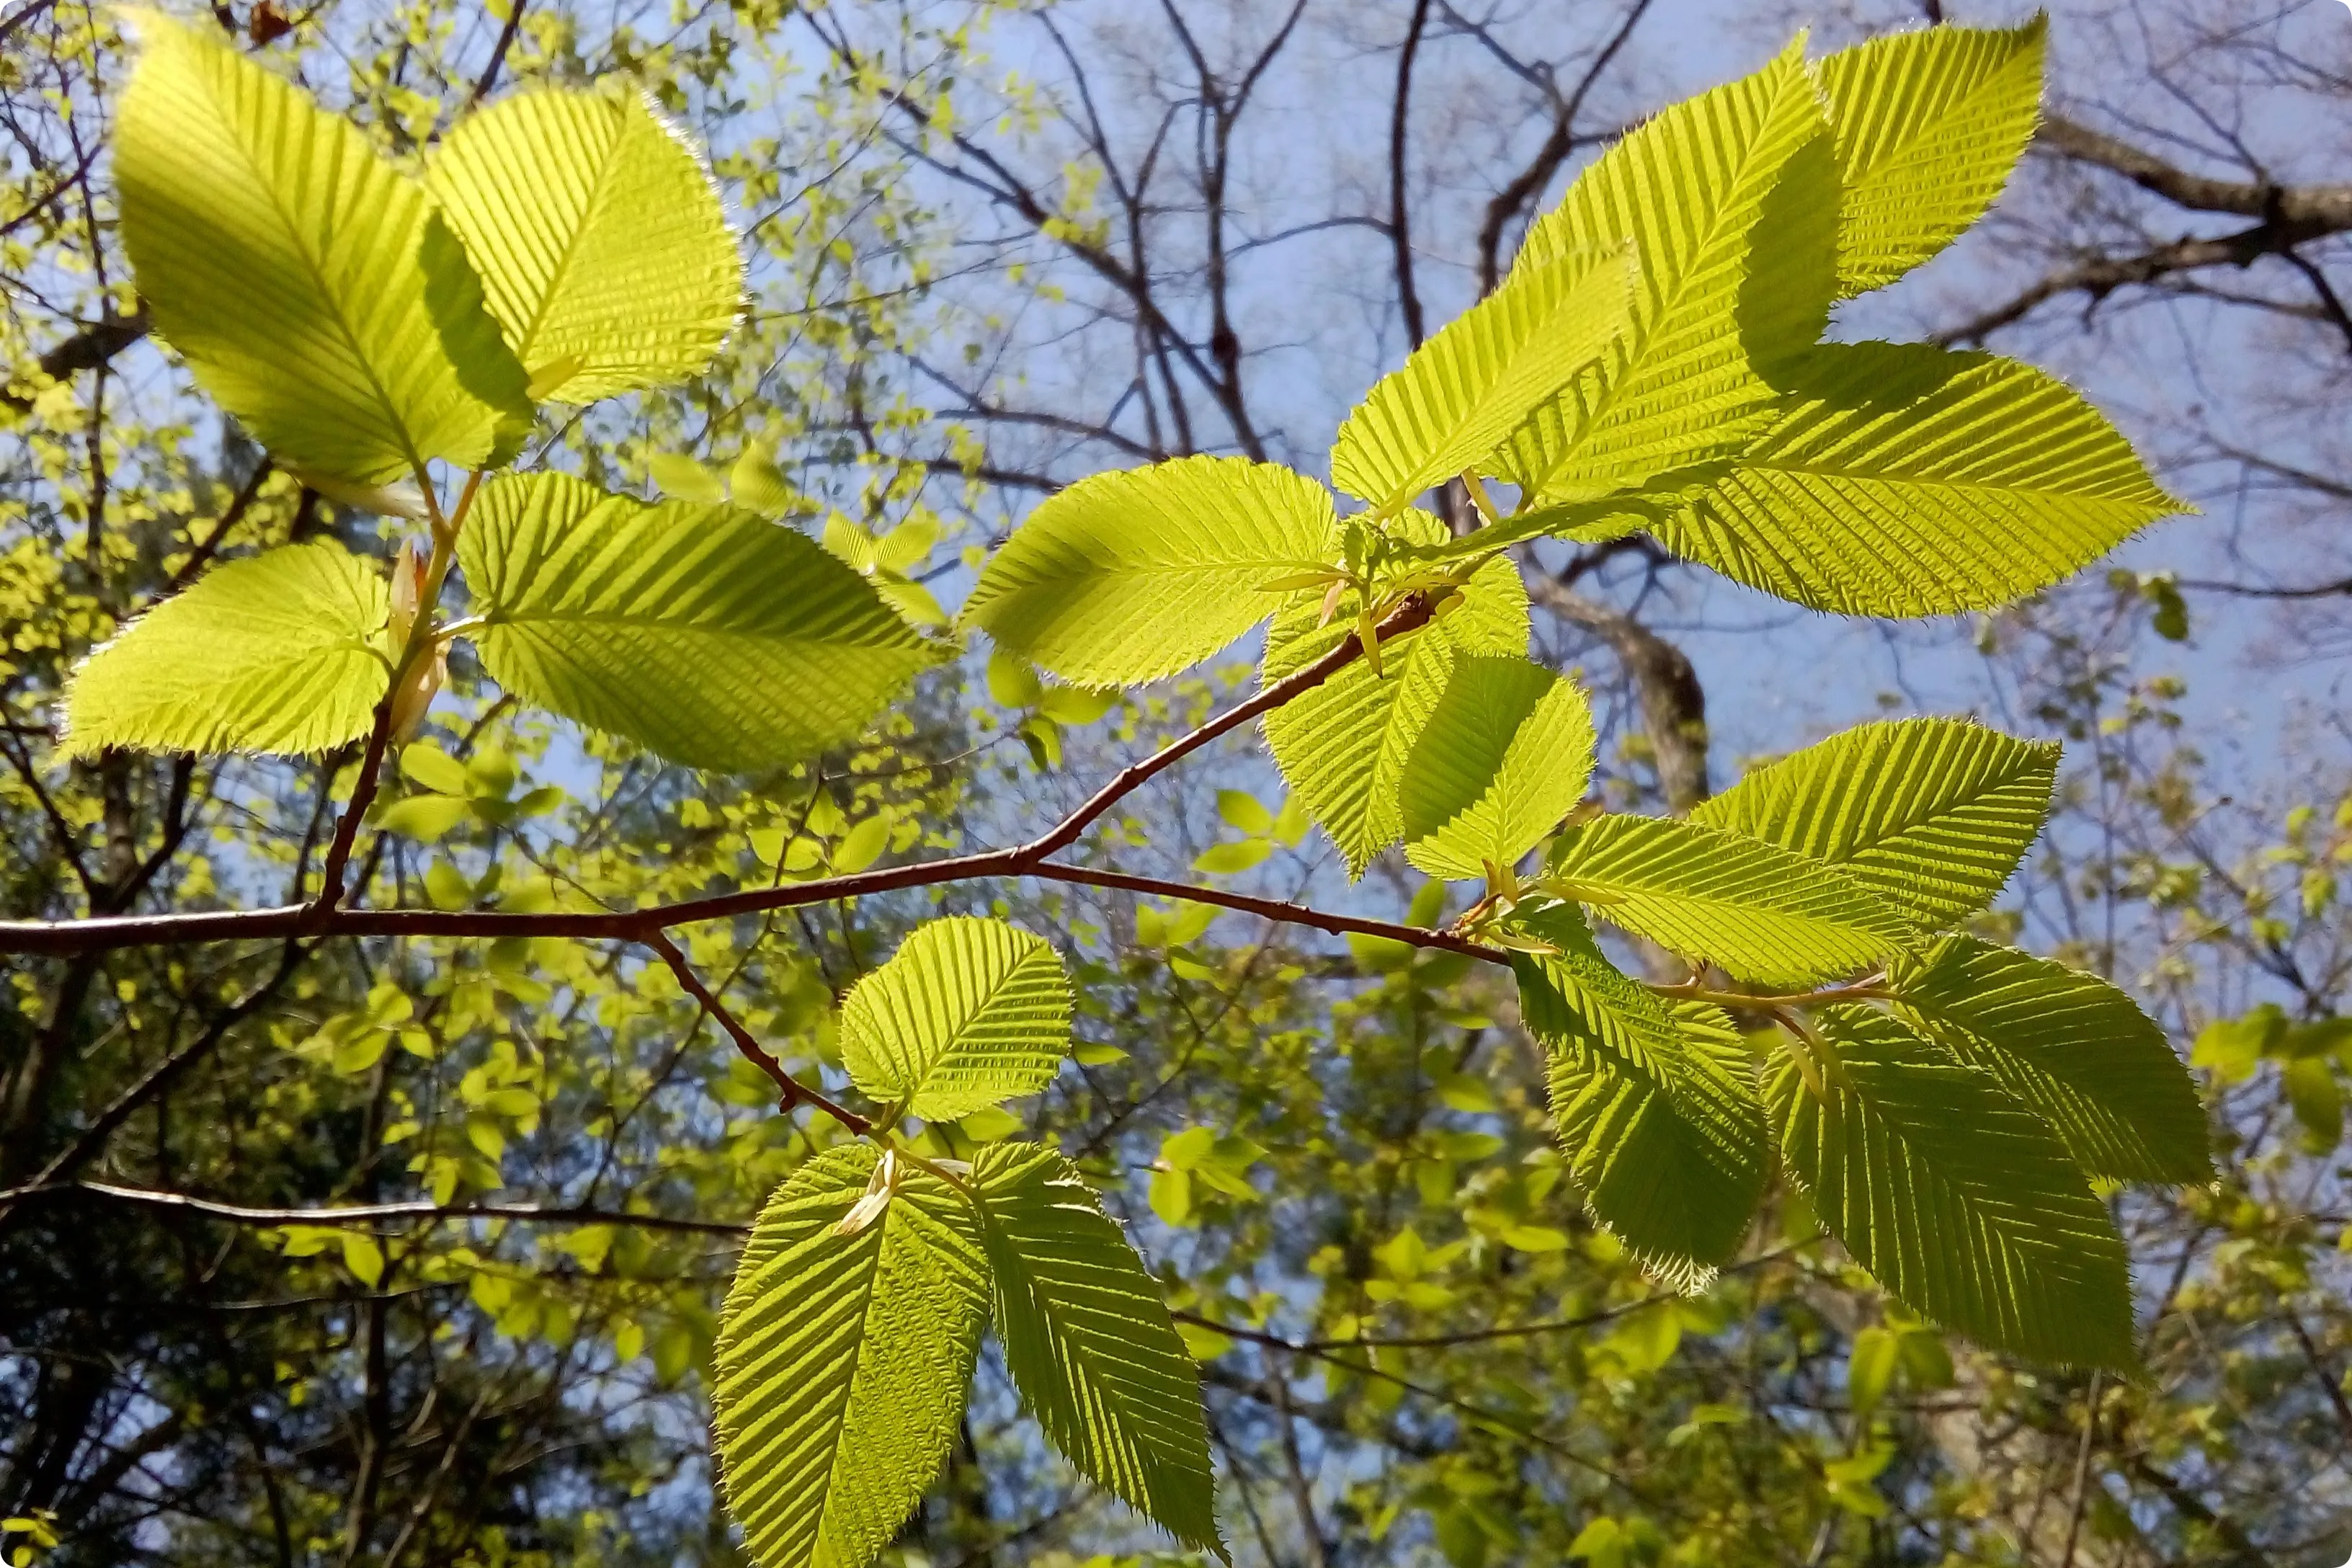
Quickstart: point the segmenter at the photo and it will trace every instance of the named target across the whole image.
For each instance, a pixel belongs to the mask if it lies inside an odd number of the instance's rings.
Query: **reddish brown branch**
[[[805,1104],[820,1110],[854,1133],[862,1136],[873,1131],[871,1121],[849,1110],[794,1078],[700,979],[685,955],[667,933],[656,930],[643,940],[665,962],[682,986],[727,1033],[741,1055],[777,1085],[785,1112]]]

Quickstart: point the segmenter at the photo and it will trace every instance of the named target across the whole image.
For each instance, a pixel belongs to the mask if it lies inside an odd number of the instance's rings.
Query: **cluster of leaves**
[[[2000,891],[2049,812],[2053,752],[1958,721],[1865,726],[1763,770],[1685,822],[1589,807],[1594,725],[1577,685],[1528,658],[1527,601],[1506,552],[1540,534],[1594,542],[1644,529],[1669,549],[1794,603],[1848,613],[1925,615],[2000,604],[2056,581],[2172,507],[2116,432],[2063,384],[2021,363],[1916,345],[1822,343],[1830,307],[1930,258],[1985,210],[2032,130],[2042,26],[2001,33],[1935,28],[1807,62],[1801,41],[1763,70],[1672,109],[1612,148],[1537,226],[1507,280],[1377,385],[1339,432],[1329,471],[1361,510],[1283,466],[1202,456],[1083,480],[1043,503],[983,566],[956,624],[994,640],[992,680],[1042,756],[1123,689],[1196,666],[1267,621],[1262,702],[1273,760],[1357,873],[1391,845],[1432,880],[1484,883],[1468,913],[1427,942],[1509,963],[1526,1026],[1543,1043],[1564,1170],[1596,1219],[1660,1279],[1693,1289],[1740,1247],[1777,1162],[1855,1259],[1925,1319],[2035,1357],[2122,1368],[2134,1364],[2126,1255],[2091,1180],[2184,1183],[2207,1174],[2202,1111],[2160,1031],[2105,982],[1958,930]],[[458,124],[412,177],[277,77],[166,18],[149,15],[115,149],[126,243],[159,330],[225,410],[313,489],[425,526],[386,573],[330,542],[295,543],[215,568],[90,658],[69,689],[68,748],[319,752],[366,739],[370,771],[425,718],[460,638],[508,695],[692,767],[750,772],[849,738],[956,644],[911,569],[931,541],[832,526],[823,545],[777,519],[796,510],[772,463],[656,465],[659,504],[554,471],[516,472],[541,411],[677,381],[707,365],[737,316],[740,263],[698,158],[639,97],[596,90],[522,92]],[[1047,944],[995,921],[925,925],[841,1005],[842,1061],[877,1110],[776,1188],[740,1261],[717,1335],[719,1451],[729,1503],[762,1563],[866,1563],[890,1542],[948,1459],[985,1328],[1051,1441],[1073,1464],[1192,1546],[1222,1551],[1195,1372],[1157,1282],[1069,1162],[1042,1143],[992,1143],[962,1162],[908,1127],[963,1121],[1051,1081],[1069,1044],[1070,982]],[[385,825],[415,837],[530,813],[510,770],[413,748]],[[1256,1146],[1213,1136],[1170,1142],[1154,1205],[1181,1226],[1204,1189],[1240,1198]],[[467,1075],[466,1138],[489,1162],[538,1115],[531,1072],[513,1058]],[[335,1071],[432,1046],[387,996],[316,1037]],[[1249,838],[1203,870],[1234,871],[1304,825],[1238,795],[1224,813]],[[1639,983],[1602,954],[1592,918],[1683,962],[1685,979]],[[1480,518],[1457,536],[1414,501],[1458,479]],[[1528,1251],[1566,1241],[1522,1200],[1499,1234]],[[1431,1259],[1399,1237],[1386,1265],[1408,1300]],[[498,889],[427,877],[436,904],[470,908]],[[373,1285],[386,1259],[343,1236],[344,1265]],[[836,846],[836,870],[872,864],[879,840]],[[1853,1374],[1883,1392],[1902,1342]],[[467,1176],[463,1155],[426,1173],[441,1196]],[[335,1238],[289,1232],[295,1256]]]

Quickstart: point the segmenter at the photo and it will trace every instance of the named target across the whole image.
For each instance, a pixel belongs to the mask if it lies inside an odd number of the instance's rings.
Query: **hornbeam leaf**
[[[1802,37],[1764,69],[1674,106],[1624,137],[1578,180],[1557,208],[1531,229],[1514,272],[1580,254],[1606,254],[1631,241],[1638,271],[1631,323],[1596,377],[1580,379],[1515,433],[1499,471],[1543,503],[1577,501],[1672,469],[1738,453],[1770,419],[1780,395],[1767,372],[1819,340],[1834,291],[1839,186],[1828,125],[1802,56]]]
[[[505,459],[529,430],[528,379],[486,310],[475,272],[425,189],[379,155],[350,120],[320,110],[294,87],[218,41],[152,11],[133,12],[142,51],[120,109],[113,150],[125,245],[159,334],[186,360],[198,383],[289,468],[369,488],[409,478],[431,458],[475,468]]]
[[[1584,698],[1572,683],[1519,656],[1457,657],[1406,761],[1399,783],[1399,800],[1407,858],[1425,874],[1454,879],[1474,879],[1514,866],[1580,804],[1593,763],[1594,732]]]
[[[1799,986],[1851,973],[1885,958],[1908,934],[1907,921],[1838,871],[1813,864],[1777,846],[1688,822],[1612,814],[1573,828],[1555,842],[1548,869],[1563,895],[1591,905],[1603,919],[1687,958],[1717,964],[1742,981]]]
[[[1813,68],[1828,105],[1843,191],[1838,238],[1840,289],[1848,297],[1887,284],[1943,249],[1990,206],[2029,142],[2038,121],[2047,20],[2039,16],[2020,27],[2000,30],[1937,26],[1880,38],[1830,55]]]
[[[715,187],[700,158],[642,91],[593,91],[538,87],[463,119],[433,154],[427,177],[481,275],[488,303],[515,353],[533,373],[536,395],[582,405],[615,393],[682,382],[709,366],[741,311],[742,265]]]
[[[1334,483],[1370,501],[1376,513],[1394,512],[1433,486],[1487,458],[1534,411],[1608,352],[1630,321],[1631,257],[1623,249],[1601,255],[1574,255],[1515,269],[1502,286],[1420,346],[1401,369],[1382,378],[1342,425],[1330,457]]]
[[[1956,934],[1889,964],[1887,979],[1895,1013],[1960,1059],[1985,1071],[2054,1128],[2077,1163],[2093,1174],[2127,1181],[2199,1183],[2210,1179],[2210,1130],[2192,1079],[2159,1028],[2125,993],[2102,979],[2049,960]]]
[[[983,1216],[982,1233],[995,1281],[996,1323],[1013,1381],[1058,1450],[1088,1476],[1158,1522],[1183,1544],[1224,1554],[1215,1519],[1207,1439],[1195,1366],[1170,1317],[1159,1285],[1069,1160],[1033,1143],[985,1145],[975,1157],[972,1178]]]
[[[1913,616],[1995,607],[2059,581],[2158,518],[2185,508],[2154,483],[2121,434],[2068,386],[2021,363],[1923,344],[1855,343],[1821,346],[1789,374],[1798,388],[1775,426],[1654,532],[1665,547],[1759,589],[1801,605],[1846,614]]]
[[[1499,557],[1478,568],[1464,585],[1462,601],[1441,619],[1383,644],[1380,668],[1360,658],[1265,717],[1266,743],[1296,796],[1340,849],[1351,877],[1360,877],[1373,857],[1397,840],[1404,828],[1398,794],[1404,765],[1460,655],[1524,655],[1528,638],[1528,600],[1523,582],[1513,562]],[[1270,685],[1306,667],[1354,634],[1353,616],[1341,615],[1318,626],[1318,601],[1310,595],[1278,613],[1267,633],[1263,680]],[[1439,543],[1446,537],[1443,522],[1424,511],[1408,510],[1394,521],[1397,530],[1417,543]]]
[[[844,1235],[844,1223],[867,1196],[879,1154],[868,1144],[836,1147],[812,1159],[773,1194],[757,1220],[721,1310],[712,1391],[720,1488],[760,1568],[849,1568],[867,1563],[895,1537],[944,1464],[958,1433],[987,1309],[988,1272],[971,1204],[922,1169],[899,1168],[877,1219]]]
[[[1786,1164],[1832,1232],[1881,1284],[1914,1310],[1990,1346],[2046,1361],[2132,1370],[2137,1363],[2126,1249],[2108,1215],[2047,1125],[1990,1077],[1959,1064],[1892,1018],[1855,1005],[1817,1009],[1814,1021],[1834,1060],[1823,1066],[1823,1098],[1814,1097],[1795,1062],[1784,1060],[1770,1078],[1767,1095]]]
[[[1236,458],[1192,457],[1084,479],[1041,503],[984,568],[962,613],[965,623],[985,629],[998,643],[1074,684],[1104,687],[1135,684],[1170,675],[1214,654],[1279,608],[1283,601],[1263,585],[1335,558],[1338,534],[1330,496],[1322,487],[1284,467]]]
[[[1836,866],[1864,889],[1925,928],[1939,928],[1985,907],[2005,884],[2048,816],[2060,749],[2055,743],[2028,742],[1964,721],[1931,718],[1861,725],[1752,773],[1733,788],[1695,808],[1691,820],[1780,845],[1818,863]]]
[[[384,636],[389,611],[388,587],[379,569],[329,541],[282,547],[218,566],[129,626],[80,666],[67,688],[64,754],[88,756],[111,746],[163,751],[315,753],[365,735],[392,669]]]
[[[606,492],[563,474],[501,477],[482,488],[459,542],[459,557],[480,625],[472,632],[490,676],[515,695],[696,767],[743,770],[772,765],[851,737],[934,655],[864,580],[798,532],[729,506],[672,501],[657,505]]]
[[[1047,942],[995,920],[950,916],[919,926],[888,962],[858,981],[843,1003],[840,1029],[843,1061],[860,1090],[879,1100],[907,1100],[908,1113],[931,1121],[950,1121],[1043,1088],[1054,1078],[1068,1045],[1073,995],[1061,959]]]
[[[1735,1253],[1759,1200],[1769,1166],[1769,1147],[1748,1048],[1720,1009],[1689,1001],[1664,1003],[1608,963],[1573,906],[1555,905],[1515,917],[1514,925],[1558,951],[1549,953],[1513,952],[1523,1023],[1548,1049],[1552,1118],[1591,1214],[1621,1238],[1652,1272],[1685,1290],[1703,1288],[1715,1268]]]

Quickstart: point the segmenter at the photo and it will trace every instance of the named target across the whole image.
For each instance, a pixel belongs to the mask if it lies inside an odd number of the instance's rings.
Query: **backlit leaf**
[[[131,623],[80,667],[67,688],[65,755],[92,755],[110,746],[162,751],[315,753],[364,736],[389,682],[391,662],[383,634],[389,611],[387,584],[377,567],[324,541],[284,547],[215,567],[187,589]]]
[[[888,963],[858,981],[843,1003],[840,1037],[844,1063],[859,1089],[877,1100],[908,1100],[908,1113],[931,1121],[952,1121],[1008,1099],[1034,1092],[1052,1080],[1068,1045],[1073,997],[1062,961],[1048,942],[996,920],[950,916],[929,921],[911,933]]]
[[[814,1156],[775,1193],[759,1216],[721,1310],[712,1394],[721,1491],[761,1568],[845,1568],[867,1563],[894,1538],[944,1464],[958,1432],[987,1309],[988,1272],[971,1205],[930,1173],[908,1168],[877,1220],[845,1237],[841,1224],[866,1194],[879,1153],[863,1143]]]
[[[1927,345],[1867,342],[1819,347],[1790,378],[1796,390],[1774,426],[1684,509],[1654,530],[1667,548],[1759,589],[1798,604],[1846,614],[1913,616],[1995,607],[2057,582],[2182,505],[2158,488],[2120,433],[2073,390],[2046,374],[2015,362]]]
[[[697,153],[641,91],[537,87],[463,118],[434,152],[427,176],[481,276],[487,299],[516,355],[531,370],[536,396],[581,405],[614,393],[681,382],[708,367],[742,310],[742,264],[709,174]],[[540,379],[550,365],[569,372]]]
[[[2104,980],[2050,960],[1954,934],[1918,953],[1902,955],[1888,969],[1896,1013],[1959,1058],[1989,1073],[2053,1127],[2077,1162],[2093,1174],[2130,1181],[2197,1183],[2210,1179],[2210,1131],[2192,1080],[2159,1027],[2126,994]]]
[[[1555,905],[1517,919],[1517,929],[1559,950],[1552,953],[1512,952],[1524,1025],[1548,1048],[1552,1118],[1591,1214],[1621,1237],[1651,1270],[1683,1289],[1696,1289],[1738,1248],[1760,1195],[1769,1163],[1769,1145],[1748,1047],[1721,1011],[1699,1003],[1664,1002],[1607,963],[1572,906]]]
[[[2048,1361],[2129,1370],[2137,1362],[2126,1251],[2106,1213],[2047,1125],[1988,1076],[1957,1062],[1886,1016],[1843,1005],[1813,1015],[1833,1057],[1822,1100],[1813,1098],[1794,1062],[1783,1060],[1769,1079],[1768,1097],[1784,1162],[1845,1247],[1906,1306],[1990,1346]]]
[[[472,632],[491,678],[519,697],[698,767],[740,770],[772,766],[855,735],[933,655],[862,579],[799,532],[729,506],[671,501],[656,505],[604,492],[570,476],[544,473],[498,479],[482,489],[458,551],[480,626]]]
[[[288,467],[370,488],[409,478],[428,458],[477,467],[511,453],[530,425],[523,369],[500,339],[463,249],[422,185],[402,174],[348,118],[321,110],[297,89],[211,36],[148,11],[131,13],[142,47],[119,113],[112,150],[124,241],[158,333],[185,359],[200,384]]]
[[[1593,761],[1593,730],[1584,700],[1573,684],[1521,657],[1457,657],[1401,773],[1400,805],[1408,860],[1429,875],[1460,880],[1485,877],[1487,866],[1507,870],[1546,837],[1580,802]]]
[[[1940,927],[1985,907],[2005,884],[2048,816],[2060,750],[2056,744],[2028,742],[1964,721],[1932,718],[1860,725],[1750,773],[1733,788],[1695,808],[1691,820],[1780,845],[1816,862],[1837,867],[1864,889],[1924,927]]]
[[[1479,568],[1464,585],[1462,603],[1431,625],[1384,643],[1380,669],[1360,658],[1265,717],[1266,743],[1296,796],[1333,838],[1354,878],[1360,876],[1373,857],[1397,840],[1404,829],[1398,792],[1406,762],[1461,655],[1524,655],[1528,643],[1528,599],[1516,563],[1499,557]],[[1267,633],[1264,680],[1269,685],[1316,661],[1354,632],[1347,616],[1318,626],[1319,603],[1310,595],[1278,614]],[[1430,514],[1410,510],[1395,522],[1415,542],[1433,542],[1444,537],[1443,524]]]
[[[1775,846],[1688,822],[1611,814],[1572,829],[1556,843],[1547,868],[1565,895],[1591,905],[1601,918],[1691,960],[1716,963],[1740,979],[1768,984],[1801,985],[1853,973],[1885,958],[1907,935],[1907,921],[1841,874]]]
[[[975,1157],[972,1179],[982,1200],[984,1241],[995,1280],[997,1327],[1013,1383],[1052,1441],[1080,1470],[1158,1522],[1182,1544],[1223,1554],[1215,1521],[1207,1438],[1195,1366],[1169,1314],[1159,1285],[1068,1160],[1036,1144],[1014,1143],[983,1147]]]
[[[2038,121],[2047,21],[2039,16],[2016,29],[1992,30],[1940,26],[1877,38],[1829,56],[1813,68],[1828,106],[1843,190],[1838,244],[1841,292],[1851,295],[1885,285],[1941,250],[1990,206],[2031,139]]]
[[[1341,426],[1330,458],[1334,483],[1370,501],[1376,513],[1392,513],[1434,485],[1485,460],[1540,405],[1609,351],[1629,322],[1633,264],[1627,250],[1574,255],[1515,268],[1501,286],[1418,347],[1402,368],[1382,378]]]
[[[1580,176],[1556,209],[1533,226],[1513,272],[1579,255],[1608,254],[1632,242],[1637,273],[1632,323],[1598,374],[1580,381],[1516,432],[1500,472],[1544,501],[1580,500],[1676,468],[1737,453],[1771,416],[1780,395],[1766,374],[1774,363],[1819,341],[1834,290],[1838,185],[1829,128],[1802,56],[1801,37],[1764,69],[1673,106],[1629,133]]]
[[[1174,673],[1219,651],[1281,607],[1279,595],[1260,591],[1263,584],[1332,559],[1338,551],[1332,502],[1322,487],[1283,467],[1234,458],[1194,457],[1087,479],[1041,503],[983,569],[962,616],[1006,647],[1074,684],[1106,687],[1139,683]]]

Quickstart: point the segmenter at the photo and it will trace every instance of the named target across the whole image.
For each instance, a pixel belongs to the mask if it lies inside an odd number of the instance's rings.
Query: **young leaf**
[[[2154,483],[2124,437],[2070,387],[2021,363],[1921,344],[1867,342],[1821,346],[1788,376],[1798,389],[1774,426],[1694,500],[1654,531],[1665,547],[1759,589],[1799,604],[1845,614],[1913,616],[1995,607],[2061,580],[2158,518],[2184,508]]]
[[[1612,814],[1572,829],[1555,843],[1548,870],[1563,882],[1562,894],[1593,905],[1603,919],[1687,958],[1716,963],[1740,979],[1768,984],[1801,985],[1854,972],[1886,957],[1908,933],[1907,922],[1835,869],[1814,865],[1776,846],[1686,822]]]
[[[798,532],[728,506],[677,502],[651,505],[556,473],[503,477],[483,487],[459,544],[459,556],[481,625],[473,633],[489,675],[515,695],[696,767],[744,770],[772,765],[851,736],[934,656],[862,579]]]
[[[1573,254],[1539,265],[1515,268],[1500,288],[1448,324],[1414,352],[1402,368],[1382,378],[1342,426],[1330,457],[1334,483],[1370,502],[1376,514],[1392,513],[1432,487],[1489,457],[1533,411],[1609,351],[1629,322],[1633,262],[1623,249],[1601,254]]]
[[[685,138],[641,92],[535,88],[461,120],[431,157],[427,177],[481,275],[488,300],[516,355],[531,370],[536,395],[580,405],[619,392],[680,382],[706,369],[741,311],[742,265],[709,174]]]
[[[909,1113],[931,1121],[952,1121],[1008,1099],[1035,1092],[1053,1079],[1068,1044],[1073,996],[1060,957],[1045,941],[994,920],[950,916],[919,926],[887,963],[859,980],[843,1002],[840,1047],[845,1065],[861,1091],[878,1100],[908,1100]]]
[[[476,467],[505,457],[530,428],[525,374],[484,309],[478,280],[425,191],[375,152],[351,120],[319,110],[299,89],[212,37],[146,10],[132,13],[142,48],[120,109],[113,150],[125,247],[159,334],[185,359],[200,384],[289,468],[369,488],[408,478],[429,458]]]
[[[844,1222],[868,1196],[879,1153],[861,1143],[819,1153],[777,1190],[759,1216],[721,1310],[712,1392],[720,1488],[760,1568],[856,1568],[889,1543],[944,1464],[958,1432],[987,1308],[988,1273],[971,1205],[929,1173],[903,1167],[877,1217],[844,1236]]]
[[[1329,834],[1355,878],[1403,832],[1398,789],[1406,763],[1460,656],[1525,655],[1528,635],[1528,599],[1516,563],[1499,556],[1478,569],[1464,586],[1462,602],[1440,620],[1383,644],[1380,668],[1360,658],[1265,717],[1266,743],[1297,800]],[[1319,604],[1311,595],[1283,609],[1268,629],[1263,679],[1269,686],[1319,658],[1355,630],[1346,616],[1318,626]],[[1396,521],[1415,542],[1441,542],[1444,525],[1429,514],[1410,510]]]
[[[1923,928],[1940,928],[1985,907],[2005,884],[2048,816],[2060,747],[2025,742],[1965,721],[1932,718],[1860,725],[1750,773],[1731,789],[1694,809],[1691,820],[1780,845],[1818,863],[1835,866],[1866,890]]]
[[[2047,20],[2039,15],[2020,27],[1998,30],[1938,26],[1882,37],[1829,56],[1813,68],[1828,105],[1844,195],[1840,218],[1838,270],[1841,293],[1849,296],[1887,284],[1942,250],[1981,216],[1999,194],[2031,138],[2038,121]]]
[[[1073,684],[1104,687],[1135,684],[1171,674],[1216,653],[1281,606],[1262,585],[1336,556],[1336,526],[1330,497],[1319,485],[1283,467],[1235,458],[1193,457],[1085,479],[1043,502],[986,565],[962,613],[965,623],[986,630],[998,642]]]
[[[2132,1370],[2137,1363],[2126,1250],[2107,1215],[2046,1124],[1988,1077],[1956,1062],[1885,1015],[1848,1005],[1819,1009],[1813,1016],[1836,1061],[1826,1068],[1825,1099],[1814,1099],[1795,1062],[1784,1059],[1770,1078],[1767,1095],[1787,1166],[1846,1248],[1907,1307],[1990,1346],[2046,1361]]]
[[[1780,396],[1762,370],[1819,341],[1834,291],[1838,184],[1828,126],[1804,61],[1801,37],[1764,69],[1672,107],[1625,136],[1577,181],[1557,209],[1533,226],[1513,272],[1580,254],[1609,254],[1631,240],[1638,269],[1632,321],[1594,387],[1578,383],[1516,432],[1500,472],[1542,501],[1571,500],[1739,450],[1769,419]]]
[[[1583,699],[1573,684],[1522,657],[1458,657],[1402,770],[1398,791],[1407,858],[1425,874],[1460,880],[1482,878],[1489,867],[1507,870],[1546,837],[1580,800],[1593,763],[1594,731]]]
[[[111,746],[163,751],[316,753],[365,735],[388,684],[391,666],[382,637],[389,613],[389,590],[376,567],[323,541],[283,547],[221,565],[129,626],[82,664],[67,688],[64,755],[89,756]]]
[[[1149,1516],[1185,1545],[1224,1554],[1216,1524],[1205,1425],[1194,1365],[1168,1313],[1160,1289],[1070,1161],[1033,1143],[984,1146],[975,1158],[972,1179],[981,1199],[983,1240],[996,1285],[996,1320],[1008,1369],[1025,1401],[1058,1449],[1087,1475]]]
[[[2199,1183],[2210,1179],[2209,1127],[2193,1082],[2159,1027],[2123,992],[2099,978],[2045,959],[1954,934],[1920,952],[1899,956],[1887,970],[1896,1014],[1962,1060],[1985,1071],[2054,1128],[2077,1163],[2093,1174],[2127,1181]]]
[[[1573,906],[1556,905],[1517,917],[1516,926],[1558,950],[1555,953],[1512,952],[1524,1025],[1548,1048],[1552,1117],[1590,1210],[1654,1272],[1682,1289],[1697,1289],[1738,1247],[1759,1197],[1769,1164],[1767,1136],[1747,1046],[1720,1010],[1696,1003],[1665,1004],[1606,963]]]

